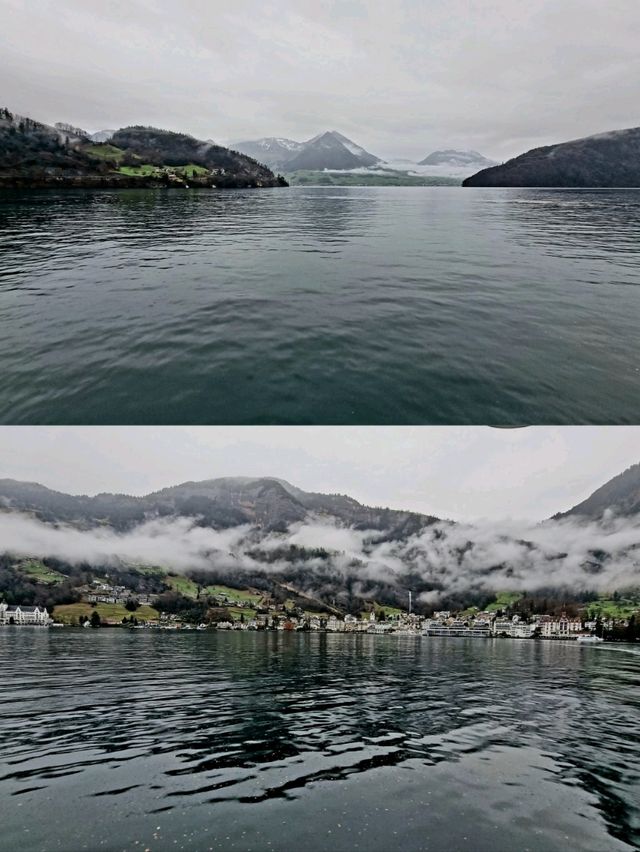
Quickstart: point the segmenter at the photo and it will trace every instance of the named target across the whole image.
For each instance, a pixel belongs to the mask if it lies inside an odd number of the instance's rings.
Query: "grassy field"
[[[494,612],[498,610],[503,610],[515,603],[523,597],[522,593],[516,592],[498,592],[495,601],[486,606],[486,611]]]
[[[377,616],[383,611],[386,617],[395,617],[400,615],[404,613],[403,609],[391,606],[384,605],[380,605],[375,602],[375,611]]]
[[[202,166],[195,164],[189,164],[181,166],[158,166],[151,164],[142,164],[135,166],[119,166],[119,173],[129,176],[161,176],[167,173],[172,173],[186,178],[195,177],[199,177],[209,174],[209,170]]]
[[[167,572],[163,568],[156,566],[142,565],[138,565],[134,564],[129,567],[134,568],[137,572],[143,575],[150,576],[164,576]]]
[[[203,594],[211,596],[224,596],[235,602],[244,602],[255,605],[259,605],[262,600],[262,595],[248,590],[234,588],[222,585],[210,585],[203,588]]]
[[[244,603],[250,604],[257,607],[263,599],[261,594],[244,589],[237,589],[223,585],[213,584],[207,586],[203,586],[201,590],[201,595],[205,598],[209,596],[227,597],[233,603],[239,604]],[[198,585],[191,579],[185,576],[170,574],[166,576],[166,581],[172,589],[189,598],[196,599],[198,595]]]
[[[134,612],[129,612],[123,604],[114,604],[100,603],[93,607],[89,604],[84,602],[71,604],[59,605],[54,608],[53,616],[55,620],[68,624],[77,624],[79,616],[86,616],[90,618],[94,610],[97,611],[102,621],[113,623],[121,623],[123,618],[133,616],[140,621],[156,620],[160,616],[155,608],[145,605],[141,606]]]
[[[603,618],[626,619],[633,614],[640,614],[640,598],[633,597],[631,598],[621,598],[617,600],[607,598],[603,598],[597,601],[589,603],[586,608],[587,616],[592,619],[599,617]]]
[[[108,160],[113,160],[117,162],[121,160],[125,153],[123,150],[115,146],[108,144],[94,144],[82,149],[89,155],[98,158]]]
[[[27,560],[15,566],[20,573],[39,583],[50,585],[54,585],[63,582],[66,578],[63,574],[48,568],[40,560]]]
[[[374,601],[374,608],[376,616],[378,620],[383,611],[386,618],[391,618],[402,614],[406,611],[400,608],[387,605],[381,605]],[[369,620],[370,611],[366,610],[360,611],[360,618],[364,620]]]
[[[119,167],[118,172],[128,176],[142,176],[159,175],[164,172],[161,168],[151,164],[142,164],[138,166],[123,166]]]
[[[186,177],[192,177],[201,176],[209,174],[209,170],[205,167],[195,164],[188,164],[184,166],[172,167],[172,170],[179,174],[182,174]]]
[[[171,588],[188,598],[196,599],[198,594],[198,586],[194,581],[182,575],[173,575],[171,574],[166,577],[167,582]]]
[[[301,171],[286,173],[285,177],[291,186],[363,186],[418,186],[460,186],[462,180],[455,178],[428,176],[415,176],[401,171],[385,174],[355,174],[347,172]]]
[[[256,617],[256,611],[250,608],[240,607],[235,607],[231,606],[226,608],[231,615],[235,621],[240,621],[242,616],[244,616],[244,620],[247,621]]]

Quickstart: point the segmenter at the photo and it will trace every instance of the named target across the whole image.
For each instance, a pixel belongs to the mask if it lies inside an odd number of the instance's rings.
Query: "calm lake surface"
[[[0,197],[0,423],[491,423],[640,423],[640,192],[636,190],[573,190],[425,188],[297,188],[259,191],[129,191],[5,192]]]
[[[582,647],[569,643],[267,633],[154,633],[145,631],[0,628],[0,655],[3,676],[0,694],[0,848],[8,850],[238,850],[242,852],[325,850],[521,852],[630,850],[640,844],[640,649],[622,646]]]

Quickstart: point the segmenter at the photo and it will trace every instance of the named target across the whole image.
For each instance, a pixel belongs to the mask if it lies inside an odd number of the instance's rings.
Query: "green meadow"
[[[16,566],[18,571],[22,574],[37,582],[49,585],[55,585],[61,583],[67,578],[62,574],[45,566],[41,561],[33,559],[22,562]]]
[[[53,614],[54,620],[69,624],[77,624],[80,616],[90,617],[95,610],[103,622],[121,623],[123,618],[128,618],[132,616],[140,622],[159,619],[159,614],[156,609],[147,605],[142,605],[133,612],[128,611],[124,604],[99,603],[94,606],[84,602],[70,604],[58,605],[54,608]]]

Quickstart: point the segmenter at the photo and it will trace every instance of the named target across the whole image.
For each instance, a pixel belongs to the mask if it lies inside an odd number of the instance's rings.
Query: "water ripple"
[[[186,422],[197,423],[516,423],[637,422],[640,418],[640,346],[636,329],[640,306],[640,191],[630,190],[463,190],[456,188],[295,188],[260,192],[147,191],[5,192],[0,199],[0,418],[3,422],[102,423]]]
[[[189,634],[168,636],[116,630],[65,632],[0,628],[0,655],[6,680],[0,699],[0,820],[6,840],[25,849],[135,848],[137,838],[154,849],[172,848],[184,834],[201,849],[205,834],[226,850],[225,838],[241,826],[244,837],[238,848],[325,848],[327,825],[344,827],[343,849],[354,848],[348,833],[362,835],[371,850],[386,850],[393,841],[410,849],[456,849],[465,833],[476,838],[476,849],[565,849],[567,831],[580,849],[630,849],[640,841],[640,735],[636,729],[640,703],[638,655],[567,644],[272,634]],[[496,826],[505,819],[506,843],[496,845]],[[28,815],[31,846],[20,834]]]

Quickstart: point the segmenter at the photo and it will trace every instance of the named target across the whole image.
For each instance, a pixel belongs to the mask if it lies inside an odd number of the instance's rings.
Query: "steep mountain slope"
[[[640,513],[640,464],[636,464],[612,479],[592,493],[589,497],[566,512],[555,515],[556,519],[574,516],[595,520],[600,519],[607,510],[619,517],[629,517]]]
[[[358,158],[361,166],[370,166],[382,161],[378,157],[372,154],[343,135],[336,131],[330,131],[330,135],[336,140],[338,141],[354,155]]]
[[[483,170],[464,181],[463,186],[480,187],[536,186],[542,187],[640,187],[640,128],[630,128],[596,135],[559,144],[537,148],[508,161],[504,164]]]
[[[284,167],[287,171],[308,170],[322,170],[326,169],[343,170],[373,165],[379,159],[348,140],[334,131],[328,131],[317,136],[305,143],[302,151],[285,163]]]

